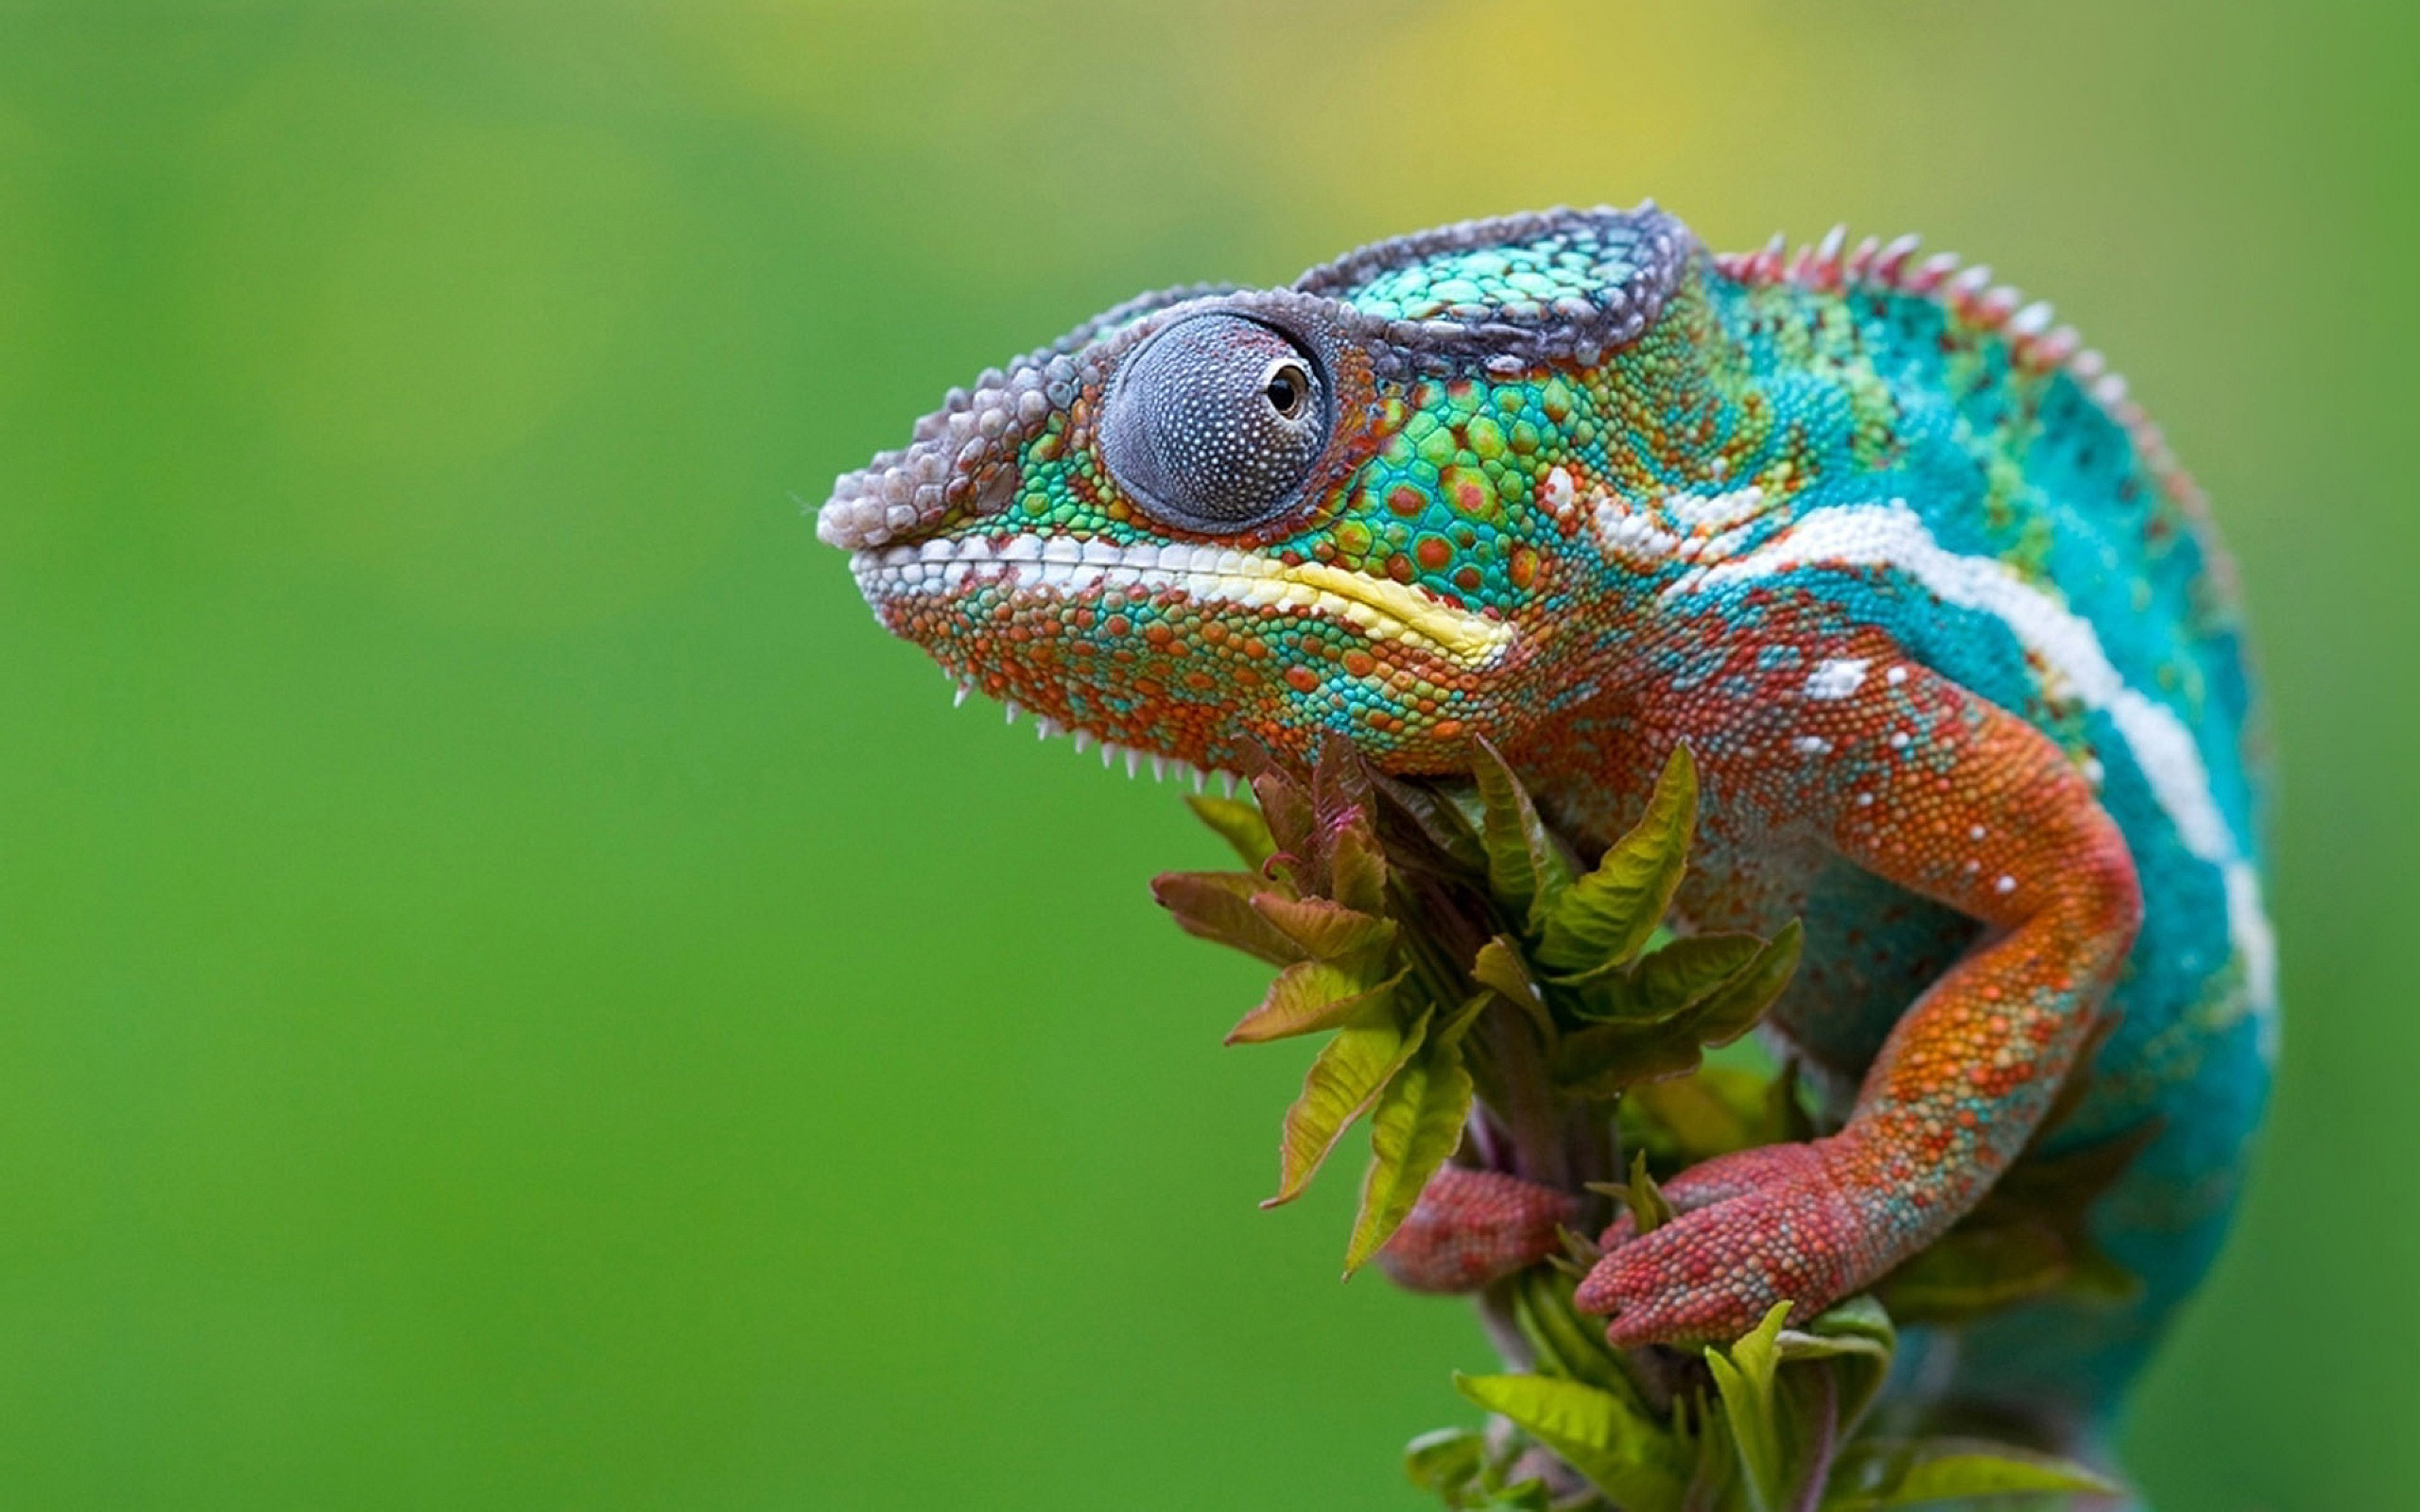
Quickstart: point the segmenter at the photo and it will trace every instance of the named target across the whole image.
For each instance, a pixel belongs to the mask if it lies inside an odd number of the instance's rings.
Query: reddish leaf
[[[1324,963],[1304,960],[1288,967],[1275,978],[1262,1003],[1236,1023],[1224,1039],[1227,1044],[1266,1042],[1338,1027],[1357,1013],[1384,1007],[1404,978],[1403,972],[1373,987],[1358,975]]]
[[[1154,900],[1171,912],[1181,928],[1192,935],[1236,949],[1274,965],[1287,965],[1304,959],[1308,953],[1254,908],[1252,899],[1260,895],[1274,896],[1267,880],[1248,873],[1207,872],[1168,872],[1152,879]]]
[[[1382,954],[1397,936],[1395,923],[1322,898],[1292,899],[1266,889],[1252,896],[1251,907],[1312,959],[1335,963],[1370,964],[1369,958]]]

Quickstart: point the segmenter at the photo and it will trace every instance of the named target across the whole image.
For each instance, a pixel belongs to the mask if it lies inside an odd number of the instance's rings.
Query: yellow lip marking
[[[1516,632],[1512,625],[1452,608],[1411,586],[1313,561],[1278,569],[1277,577],[1368,608],[1436,644],[1463,664],[1478,665],[1490,660],[1512,640]]]

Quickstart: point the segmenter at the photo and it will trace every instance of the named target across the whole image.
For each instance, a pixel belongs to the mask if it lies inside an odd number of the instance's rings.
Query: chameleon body
[[[884,625],[925,648],[956,680],[1133,763],[1236,770],[1245,740],[1304,753],[1331,730],[1399,773],[1461,770],[1473,733],[1492,740],[1583,852],[1633,823],[1671,747],[1690,744],[1704,784],[1700,847],[1678,903],[1688,928],[1769,931],[1803,915],[1806,962],[1772,1017],[1828,1094],[1831,1134],[1701,1164],[1667,1188],[1678,1219],[1610,1248],[1579,1294],[1621,1346],[1736,1336],[1779,1298],[1815,1308],[1871,1282],[1971,1209],[2033,1134],[2103,1013],[2117,1016],[2081,1105],[2048,1143],[2076,1148],[2146,1130],[2147,1145],[2091,1211],[2094,1239],[2140,1283],[2130,1301],[2037,1300],[1935,1343],[1922,1383],[1931,1397],[2021,1411],[2066,1435],[2096,1433],[2219,1246],[2261,1112],[2278,1035],[2274,948],[2260,901],[2258,751],[2231,576],[2192,486],[2116,378],[2041,306],[1901,241],[1716,256],[1652,205],[1474,222],[1369,247],[1275,290],[1182,289],[1131,302],[950,398],[904,448],[842,479],[819,520]]]

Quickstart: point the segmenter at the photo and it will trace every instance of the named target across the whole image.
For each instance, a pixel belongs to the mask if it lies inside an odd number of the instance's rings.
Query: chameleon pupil
[[[1293,419],[1298,410],[1303,391],[1307,387],[1307,381],[1298,369],[1288,366],[1280,369],[1270,380],[1263,392],[1281,418]]]

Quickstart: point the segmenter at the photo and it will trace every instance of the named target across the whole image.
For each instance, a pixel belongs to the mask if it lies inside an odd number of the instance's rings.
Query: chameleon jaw
[[[1404,642],[1469,670],[1489,666],[1501,657],[1518,633],[1512,625],[1454,607],[1410,585],[1315,562],[1290,564],[1258,554],[1180,542],[1131,545],[1026,534],[998,539],[978,534],[854,552],[851,567],[869,604],[877,609],[895,597],[943,597],[973,582],[996,581],[1013,591],[1037,591],[1072,598],[1115,589],[1150,593],[1177,591],[1199,600],[1262,612],[1305,611],[1351,626],[1376,642]]]

